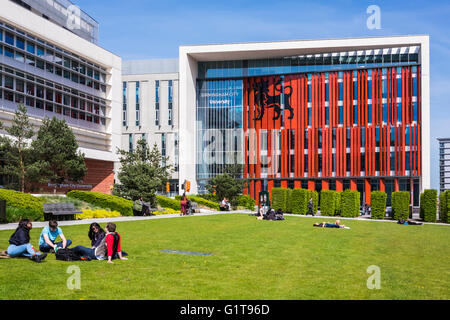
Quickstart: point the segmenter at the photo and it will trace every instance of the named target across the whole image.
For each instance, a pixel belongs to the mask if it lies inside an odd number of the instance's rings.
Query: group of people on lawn
[[[49,225],[43,228],[40,235],[39,244],[39,250],[36,250],[30,242],[30,231],[32,228],[32,222],[28,219],[21,219],[17,228],[9,240],[9,246],[7,250],[0,253],[1,257],[8,257],[13,258],[20,257],[24,257],[36,262],[41,262],[47,257],[47,253],[55,253],[59,250],[68,248],[72,243],[71,239],[66,239],[56,220],[49,220]],[[110,264],[115,259],[127,260],[127,253],[121,251],[121,238],[120,234],[116,232],[116,225],[113,223],[107,223],[105,230],[97,223],[90,224],[88,235],[91,242],[91,247],[77,246],[71,250],[83,260],[107,260]],[[59,236],[62,241],[55,242]]]

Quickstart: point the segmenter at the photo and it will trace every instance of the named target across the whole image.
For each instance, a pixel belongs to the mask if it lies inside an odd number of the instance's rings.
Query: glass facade
[[[242,154],[243,150],[242,141],[243,141],[242,118],[243,113],[242,109],[243,101],[243,84],[242,80],[220,80],[218,81],[198,81],[197,86],[197,169],[197,175],[200,191],[203,188],[208,179],[223,172],[225,165],[230,164],[242,164],[243,158]]]
[[[232,61],[223,61],[199,62],[198,67],[198,79],[219,78],[240,78],[244,77],[282,74],[350,70],[365,68],[375,68],[388,67],[402,65],[411,65],[419,63],[419,55],[413,47],[404,49],[412,53],[405,53],[400,62],[392,57],[399,55],[392,50],[387,53],[383,53],[383,49],[361,51],[359,55],[351,55],[347,52],[297,56],[278,58]],[[381,53],[376,52],[381,50]]]

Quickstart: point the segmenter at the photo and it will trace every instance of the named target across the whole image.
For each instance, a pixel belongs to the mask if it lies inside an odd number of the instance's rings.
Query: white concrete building
[[[26,104],[29,114],[37,129],[45,116],[65,119],[74,132],[81,150],[85,155],[88,172],[83,182],[76,187],[72,185],[58,186],[58,192],[76,188],[105,192],[109,192],[114,182],[114,165],[118,160],[115,148],[120,147],[121,135],[121,58],[95,44],[99,25],[83,11],[78,16],[66,10],[73,4],[69,1],[20,1],[0,0],[0,120],[8,126],[19,103]],[[44,190],[53,190],[53,187],[43,186]]]
[[[144,138],[151,148],[156,144],[162,155],[169,158],[168,164],[172,165],[173,172],[169,181],[171,194],[178,194],[179,184],[178,178],[179,164],[178,144],[179,138],[179,102],[178,59],[153,59],[155,60],[132,61],[124,61],[122,72],[122,89],[123,97],[121,121],[122,125],[122,149],[131,150],[135,147],[138,140]]]

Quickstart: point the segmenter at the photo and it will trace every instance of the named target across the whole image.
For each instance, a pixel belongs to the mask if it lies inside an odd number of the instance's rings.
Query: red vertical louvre
[[[390,168],[391,164],[390,163],[391,145],[390,146],[391,141],[390,136],[391,138],[391,126],[387,126],[387,156],[386,154],[387,160],[387,166],[386,164],[387,174],[385,175],[390,176]]]
[[[270,200],[271,200],[272,188],[273,190],[274,184],[274,180],[270,179],[269,178],[267,185],[268,190],[267,190],[269,193]]]
[[[324,127],[326,123],[325,98],[326,94],[325,85],[325,74],[323,73],[321,73],[319,77],[320,83],[320,100],[322,117],[321,118],[321,126]]]
[[[298,152],[296,152],[296,167],[298,167],[298,173],[297,177],[304,177],[304,127],[305,129],[304,122],[304,77],[301,75],[297,77],[298,87],[298,102],[295,107],[295,111],[298,115],[297,116],[297,137],[296,144],[298,147]]]
[[[276,100],[278,104],[279,102],[280,111],[280,115],[277,120],[271,120],[278,114],[275,112],[275,108],[274,107],[272,112],[273,116],[269,121],[272,123],[272,128],[279,129],[281,128],[282,124],[282,116],[283,110],[281,109],[281,105],[283,93],[283,87],[281,77],[277,76],[278,77],[272,77],[274,84],[274,95],[278,96],[277,100]]]
[[[405,175],[405,150],[406,144],[405,129],[408,117],[407,114],[407,105],[408,101],[407,96],[406,90],[407,92],[407,73],[406,68],[402,68],[402,88],[403,86],[402,95],[402,111],[401,140],[402,141],[401,146],[401,168],[400,175],[403,176]]]
[[[421,124],[421,118],[422,120],[421,113],[421,100],[422,102],[421,95],[421,67],[419,66],[417,66],[417,123],[420,124]]]
[[[255,183],[255,196],[258,200],[259,198],[259,192],[261,192],[261,180],[256,180]]]
[[[273,119],[275,115],[275,108],[273,103],[270,107],[269,97],[268,99],[267,97],[266,107],[265,111],[264,116],[261,122],[262,126],[260,127],[263,129],[270,129],[274,128],[274,121]],[[274,97],[279,94],[278,93],[275,89],[275,85],[274,81],[275,79],[271,76],[267,77],[260,78],[262,82],[267,82],[268,86],[268,96],[273,97]]]
[[[313,176],[313,160],[312,162],[314,152],[313,143],[313,132],[311,128],[308,128],[308,178]]]
[[[355,170],[354,166],[355,162],[355,158],[354,141],[354,127],[351,127],[350,132],[350,174],[351,176],[355,176]]]
[[[421,124],[418,124],[417,128],[418,134],[418,138],[417,142],[418,146],[417,147],[418,153],[417,157],[418,161],[418,175],[420,176],[422,171],[421,168],[422,163],[421,154],[421,136],[422,138],[421,129]]]
[[[397,94],[398,90],[397,85],[397,72],[396,68],[393,68],[393,119],[392,124],[395,126],[397,122],[398,117],[397,98]]]

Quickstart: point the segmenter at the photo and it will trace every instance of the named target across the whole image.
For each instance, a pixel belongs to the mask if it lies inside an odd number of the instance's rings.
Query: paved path
[[[191,216],[185,216],[181,217],[180,214],[168,214],[164,215],[158,215],[146,217],[139,217],[135,216],[129,217],[100,218],[69,221],[58,221],[59,226],[82,225],[87,225],[94,222],[101,223],[131,221],[137,221],[172,218],[190,218]],[[390,220],[378,220],[370,219],[370,216],[363,216],[355,218],[337,217],[330,217],[317,215],[315,216],[311,216],[292,214],[285,214],[286,217],[305,217],[314,218],[331,222],[338,219],[343,220],[368,221],[373,222],[386,222],[395,223],[398,221]],[[204,209],[200,209],[201,213],[196,213],[194,216],[223,215],[238,213],[249,214],[253,212],[244,210],[227,212],[222,212],[212,211]],[[0,230],[16,230],[18,223],[13,223],[11,224],[0,224]],[[33,228],[43,228],[48,225],[48,222],[33,222]],[[423,224],[442,225],[450,226],[450,224],[440,223],[425,223]]]

